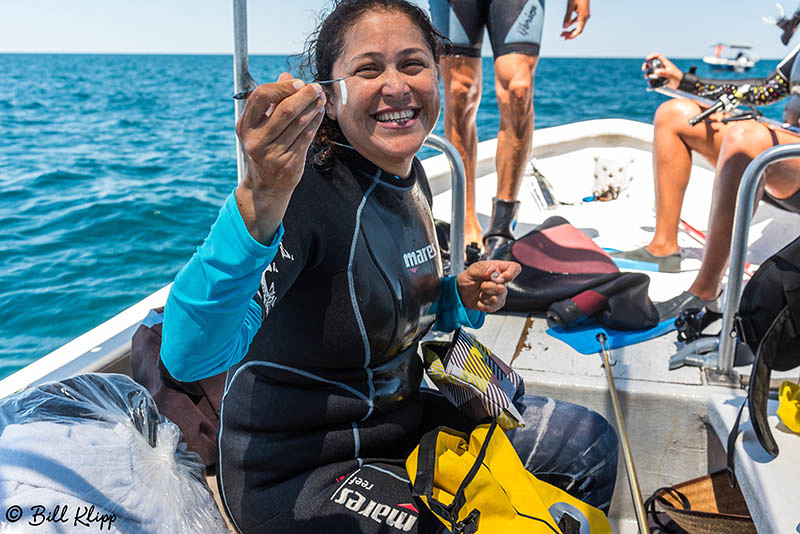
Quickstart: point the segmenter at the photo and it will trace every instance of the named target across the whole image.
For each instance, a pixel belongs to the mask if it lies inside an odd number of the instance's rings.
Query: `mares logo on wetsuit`
[[[400,531],[410,531],[417,520],[417,516],[409,511],[404,511],[389,505],[383,504],[367,498],[358,491],[342,487],[332,501],[342,505],[349,510],[365,517],[368,517],[377,522],[397,529]],[[405,507],[410,505],[396,505]]]
[[[435,247],[431,244],[414,251],[403,254],[403,260],[406,268],[413,273],[416,273],[418,266],[436,257],[437,251]]]

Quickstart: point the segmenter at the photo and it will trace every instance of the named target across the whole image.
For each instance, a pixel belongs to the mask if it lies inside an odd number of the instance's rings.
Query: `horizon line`
[[[67,52],[43,51],[0,51],[0,55],[100,55],[163,56],[233,56],[233,52],[124,52],[116,51],[112,52],[104,51],[71,51]],[[625,55],[621,56],[615,55],[604,56],[598,55],[541,55],[540,58],[563,59],[644,59],[645,55]],[[249,57],[280,57],[301,56],[302,52],[292,53],[248,53]],[[670,58],[680,60],[687,59],[700,60],[703,56],[670,56]],[[783,58],[772,58],[762,57],[759,61],[777,61]],[[481,59],[492,59],[491,55],[482,55]]]

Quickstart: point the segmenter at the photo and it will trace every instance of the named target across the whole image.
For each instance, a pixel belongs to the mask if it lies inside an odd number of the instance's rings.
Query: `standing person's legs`
[[[476,122],[476,117],[481,97],[482,74],[481,69],[481,50],[483,35],[487,20],[489,0],[429,0],[432,21],[438,31],[452,41],[448,56],[442,58],[441,64],[444,81],[444,124],[445,134],[458,151],[464,163],[466,186],[465,243],[482,243],[482,231],[475,208],[475,183],[478,136]]]
[[[490,225],[483,239],[486,257],[490,259],[504,254],[509,243],[513,242],[514,234],[511,226],[519,207],[518,196],[525,168],[531,152],[531,143],[534,126],[533,85],[538,56],[531,56],[519,53],[511,53],[495,58],[495,84],[498,106],[501,116],[497,140],[496,162],[497,172],[497,194],[494,200]]]
[[[478,220],[475,205],[475,181],[478,137],[477,132],[476,117],[481,97],[482,74],[481,67],[481,57],[462,56],[447,56],[441,60],[444,82],[445,103],[444,120],[445,135],[457,149],[464,163],[466,186],[465,244],[482,243],[482,229]]]
[[[487,26],[494,56],[495,88],[500,116],[500,124],[497,140],[496,163],[498,185],[489,228],[483,239],[486,258],[501,257],[515,237],[511,228],[519,207],[518,196],[525,168],[531,152],[531,143],[534,126],[534,109],[533,105],[534,77],[539,55],[545,8],[543,0],[505,0],[491,2]]]
[[[500,115],[500,123],[496,156],[498,180],[497,198],[506,201],[515,201],[518,196],[525,166],[530,156],[532,135],[534,128],[534,112],[533,99],[535,70],[538,62],[538,56],[531,56],[519,53],[510,53],[496,58],[494,63],[495,77],[495,87]]]

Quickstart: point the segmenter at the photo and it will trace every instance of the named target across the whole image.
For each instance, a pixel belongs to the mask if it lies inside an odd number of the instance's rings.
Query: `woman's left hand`
[[[485,312],[496,312],[505,305],[507,291],[506,283],[514,280],[521,271],[521,266],[517,262],[495,260],[474,262],[465,271],[458,275],[456,280],[459,295],[464,306],[473,309]]]

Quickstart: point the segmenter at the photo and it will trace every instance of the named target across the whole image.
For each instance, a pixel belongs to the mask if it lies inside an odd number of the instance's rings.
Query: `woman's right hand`
[[[236,133],[241,143],[247,164],[247,172],[243,182],[238,185],[235,193],[239,209],[246,226],[253,238],[262,243],[268,243],[279,226],[291,196],[303,173],[307,151],[324,116],[325,94],[318,84],[307,84],[283,72],[276,83],[264,84],[256,88],[248,98],[245,109],[236,126]]]
[[[663,78],[667,80],[666,86],[677,90],[684,73],[661,53],[652,53],[647,56],[641,68],[643,72],[647,70],[647,62],[656,59],[660,60],[663,66],[663,67],[654,70],[651,76],[655,78]]]

